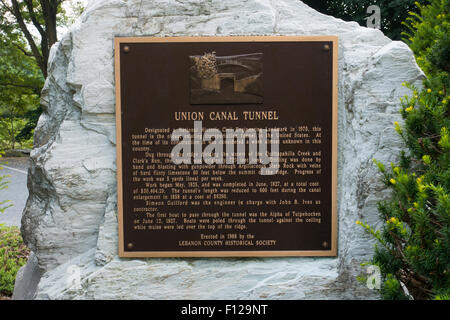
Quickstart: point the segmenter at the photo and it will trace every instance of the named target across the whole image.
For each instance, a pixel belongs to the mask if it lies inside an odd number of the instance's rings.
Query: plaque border
[[[115,36],[114,41],[114,60],[116,104],[116,152],[118,211],[118,238],[119,246],[118,255],[122,258],[146,258],[153,257],[157,258],[186,257],[278,257],[311,256],[336,257],[338,252],[337,247],[337,176],[338,136],[338,36],[328,36],[204,36],[182,37],[125,37]],[[332,133],[332,196],[331,246],[330,250],[278,250],[252,251],[139,251],[133,252],[125,251],[123,220],[123,193],[122,160],[121,93],[120,82],[120,45],[124,43],[147,43],[200,42],[295,42],[332,42],[333,55],[332,60]]]

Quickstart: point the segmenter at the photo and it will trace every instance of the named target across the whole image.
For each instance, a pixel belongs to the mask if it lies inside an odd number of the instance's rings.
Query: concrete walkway
[[[6,190],[0,190],[0,201],[7,200],[11,200],[10,204],[14,205],[8,208],[2,213],[0,213],[0,224],[19,226],[20,228],[21,222],[22,212],[25,206],[28,195],[27,183],[28,157],[21,158],[0,158],[0,165],[4,168],[0,171],[0,175],[11,175],[6,179],[10,181]]]

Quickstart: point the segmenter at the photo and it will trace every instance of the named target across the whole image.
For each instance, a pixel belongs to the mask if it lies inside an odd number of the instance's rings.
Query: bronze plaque
[[[248,37],[227,37],[115,38],[115,49],[119,252],[120,257],[210,257],[251,256],[335,256],[337,252],[337,218],[336,203],[337,167],[337,37],[254,36]]]

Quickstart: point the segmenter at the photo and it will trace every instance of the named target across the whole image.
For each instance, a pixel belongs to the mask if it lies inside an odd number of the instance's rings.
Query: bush
[[[423,6],[416,2],[421,14],[410,12],[410,17],[403,23],[409,30],[402,33],[404,37],[404,41],[406,41],[415,54],[417,62],[424,72],[431,78],[438,78],[434,81],[443,83],[447,89],[449,83],[450,61],[450,0],[433,0],[430,5]]]
[[[409,149],[409,153],[401,152],[400,162],[397,166],[392,163],[389,169],[375,160],[382,175],[382,180],[392,192],[391,200],[379,203],[380,217],[386,222],[381,230],[376,231],[362,222],[356,222],[366,228],[378,241],[372,263],[380,267],[385,280],[381,293],[385,299],[405,298],[400,282],[404,284],[414,299],[426,299],[450,294],[450,149],[449,129],[450,125],[448,99],[428,88],[420,91],[413,87],[414,95],[403,100],[401,113],[405,121],[404,128],[395,122],[396,129]]]
[[[400,112],[405,124],[394,123],[395,128],[409,150],[401,152],[398,165],[391,164],[390,168],[374,160],[382,174],[382,181],[393,192],[390,200],[379,203],[378,207],[381,219],[385,222],[380,230],[375,230],[364,222],[356,221],[377,239],[374,256],[371,263],[380,267],[383,281],[381,288],[381,296],[386,299],[405,299],[410,298],[404,293],[403,286],[407,288],[409,295],[416,299],[448,299],[450,295],[450,120],[448,88],[448,72],[445,68],[448,62],[448,47],[444,50],[439,49],[449,36],[443,34],[442,30],[448,30],[448,10],[449,0],[433,0],[430,6],[420,7],[421,16],[413,14],[414,19],[410,19],[411,29],[414,33],[409,39],[411,47],[414,51],[419,64],[428,75],[422,90],[406,84],[414,94],[402,98]]]
[[[10,118],[0,116],[0,150],[9,150],[17,148],[32,148],[33,138],[32,136],[26,138],[25,135],[20,135],[21,131],[22,133],[28,124],[29,126],[30,124],[27,119],[20,118],[16,118],[12,119]],[[35,131],[32,128],[30,135]]]
[[[29,252],[29,249],[24,244],[18,227],[12,226],[11,227],[0,225],[0,294],[9,296],[13,294],[15,279],[16,275],[20,267],[21,267],[26,263]]]

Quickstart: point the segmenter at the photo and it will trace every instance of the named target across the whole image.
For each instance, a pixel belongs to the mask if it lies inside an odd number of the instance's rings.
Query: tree
[[[14,147],[16,141],[28,140],[32,135],[33,130],[43,109],[39,105],[39,97],[47,72],[48,59],[51,46],[58,40],[57,27],[66,27],[73,22],[75,18],[82,13],[84,1],[80,0],[68,2],[66,6],[71,8],[72,16],[68,16],[62,5],[64,0],[0,0],[0,143],[6,139],[9,147]]]
[[[405,29],[403,22],[408,16],[408,12],[416,12],[418,7],[414,6],[416,2],[423,4],[430,2],[426,0],[323,0],[319,1],[315,0],[303,0],[303,2],[315,9],[323,13],[337,17],[347,21],[357,21],[361,26],[366,26],[366,19],[369,15],[366,10],[371,5],[376,5],[380,7],[381,11],[381,30],[389,37],[394,40],[401,40],[401,34]]]
[[[47,65],[50,48],[57,40],[57,15],[61,10],[61,4],[64,0],[26,0],[22,1],[14,0],[0,0],[1,28],[4,34],[16,33],[19,29],[26,41],[28,46],[24,46],[22,42],[11,41],[25,56],[33,56],[44,77],[47,77]],[[38,31],[40,39],[39,44],[30,30],[30,24]]]
[[[14,149],[17,141],[29,139],[32,134],[32,130],[36,124],[36,117],[40,114],[34,115],[40,108],[36,108],[39,104],[39,96],[44,80],[42,75],[33,58],[25,55],[19,48],[4,37],[0,36],[0,137],[0,148],[10,148]]]
[[[433,0],[431,5],[426,6],[418,4],[420,10],[420,14],[412,12],[404,24],[408,28],[403,33],[405,42],[408,44],[415,54],[418,65],[420,66],[429,77],[436,78],[443,83],[448,88],[450,80],[448,75],[450,71],[450,26],[449,22],[450,2],[446,0],[437,1]]]
[[[404,299],[409,298],[403,293],[402,284],[408,289],[409,294],[415,299],[450,299],[450,97],[448,91],[449,76],[448,72],[448,36],[450,32],[450,0],[432,0],[430,5],[424,6],[419,5],[420,14],[412,13],[407,22],[409,32],[405,33],[408,42],[416,55],[416,59],[427,75],[422,90],[406,84],[412,91],[412,95],[402,98],[400,112],[405,124],[394,123],[397,132],[405,143],[407,150],[401,152],[398,165],[392,163],[390,169],[375,160],[382,175],[382,181],[391,191],[391,199],[379,203],[380,218],[385,222],[380,229],[376,230],[363,222],[357,221],[378,241],[371,264],[379,266],[384,280],[381,289],[382,296],[387,299]]]

